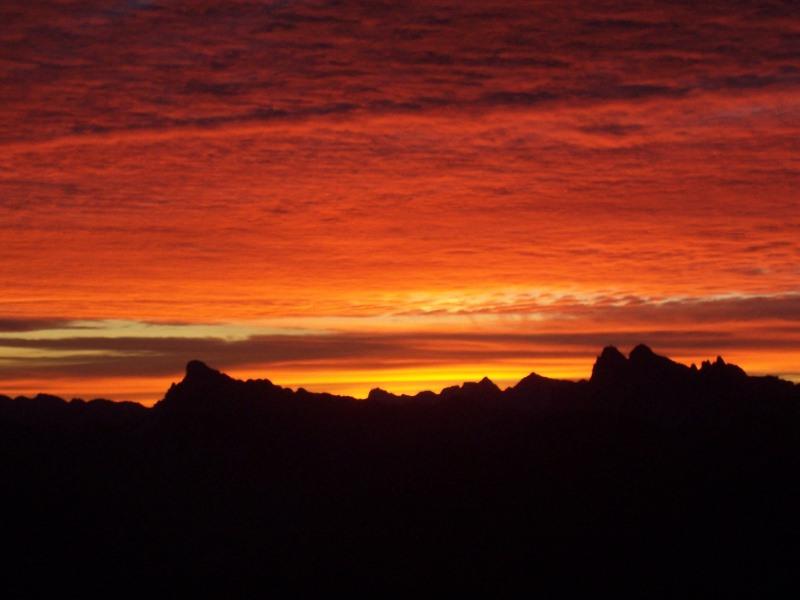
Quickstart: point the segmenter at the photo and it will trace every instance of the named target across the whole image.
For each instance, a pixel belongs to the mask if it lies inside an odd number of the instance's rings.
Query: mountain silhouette
[[[151,409],[128,403],[0,396],[0,446],[4,527],[10,590],[32,592],[54,576],[79,579],[110,591],[145,576],[224,582],[229,595],[253,591],[257,581],[275,590],[323,587],[344,580],[365,590],[398,589],[410,591],[439,582],[451,589],[492,590],[561,588],[575,582],[612,583],[654,595],[733,592],[779,594],[794,576],[800,531],[795,480],[800,464],[800,386],[774,377],[754,377],[719,358],[696,367],[679,364],[640,344],[626,356],[610,345],[598,355],[589,380],[564,381],[531,374],[503,391],[487,378],[435,392],[399,396],[376,387],[366,400],[281,387],[266,379],[240,381],[193,359],[184,374]]]

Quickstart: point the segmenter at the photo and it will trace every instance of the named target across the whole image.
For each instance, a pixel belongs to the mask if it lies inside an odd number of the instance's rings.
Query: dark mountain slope
[[[374,390],[367,401],[282,388],[266,380],[237,381],[196,361],[153,409],[127,404],[0,397],[0,451],[5,544],[11,550],[6,579],[14,590],[34,589],[55,576],[112,588],[151,576],[228,584],[227,596],[249,591],[254,582],[273,588],[323,586],[344,580],[366,591],[390,588],[418,591],[435,583],[493,593],[520,583],[530,592],[582,582],[621,585],[645,595],[734,592],[776,593],[794,577],[800,531],[795,480],[800,464],[800,395],[798,386],[775,378],[750,377],[720,359],[696,369],[677,364],[640,345],[627,357],[609,347],[599,356],[590,381],[564,382],[532,374],[503,392],[488,380],[410,397]]]

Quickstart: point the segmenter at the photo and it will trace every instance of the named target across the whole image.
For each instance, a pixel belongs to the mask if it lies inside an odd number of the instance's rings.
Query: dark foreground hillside
[[[503,392],[488,380],[413,397],[398,397],[375,389],[367,401],[283,389],[265,380],[238,382],[193,360],[185,376],[152,410],[133,404],[0,397],[0,452],[5,590],[24,594],[55,583],[71,593],[100,587],[121,593],[146,580],[224,584],[228,595],[253,594],[255,587],[298,590],[350,583],[362,593],[388,589],[423,592],[439,585],[492,594],[519,586],[532,595],[577,586],[616,586],[641,596],[737,593],[758,596],[791,593],[800,582],[800,498],[796,491],[800,465],[800,387],[779,379],[752,377],[719,359],[696,370],[673,362],[640,345],[627,357],[609,347],[599,356],[590,381],[575,383],[530,376]]]

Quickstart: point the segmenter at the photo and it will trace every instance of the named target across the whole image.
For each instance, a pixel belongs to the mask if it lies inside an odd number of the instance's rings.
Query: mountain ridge
[[[573,380],[550,378],[532,372],[513,385],[502,390],[486,376],[477,382],[467,381],[459,385],[448,386],[437,392],[425,390],[413,394],[396,394],[380,388],[373,388],[365,399],[323,392],[310,392],[301,387],[295,390],[275,384],[268,378],[240,380],[210,366],[201,360],[193,359],[187,362],[182,381],[172,383],[163,398],[150,407],[127,401],[118,402],[100,398],[89,400],[74,398],[69,401],[50,394],[38,394],[32,397],[0,395],[0,402],[48,406],[53,407],[60,404],[76,407],[113,404],[136,412],[134,405],[146,410],[159,410],[180,408],[214,410],[218,397],[244,400],[244,404],[255,405],[261,400],[329,400],[348,403],[379,403],[401,405],[417,402],[430,403],[464,400],[469,401],[540,401],[548,405],[581,390],[590,396],[605,393],[621,394],[639,392],[648,386],[661,386],[663,391],[708,393],[717,389],[732,388],[738,385],[753,388],[757,393],[800,395],[800,385],[774,376],[752,376],[736,365],[725,362],[721,356],[702,362],[699,369],[694,364],[688,366],[656,353],[648,345],[640,344],[632,349],[627,357],[614,345],[605,346],[596,359],[589,379]]]
[[[794,557],[800,555],[800,515],[797,510],[796,475],[800,467],[800,386],[772,377],[752,377],[721,359],[686,367],[639,346],[627,356],[609,346],[599,354],[591,379],[574,382],[529,375],[503,391],[487,379],[407,397],[373,389],[367,401],[280,387],[267,379],[237,380],[198,361],[188,362],[185,376],[151,409],[134,403],[67,401],[51,396],[0,398],[0,489],[5,514],[4,541],[12,549],[8,574],[31,572],[40,576],[21,580],[27,587],[55,568],[86,581],[107,574],[114,589],[145,574],[222,580],[248,589],[249,581],[264,581],[294,589],[342,577],[362,587],[436,581],[493,590],[511,582],[562,587],[566,581],[621,572],[639,591],[677,580],[701,566],[714,592],[723,580],[739,591],[742,558],[755,554],[752,564],[778,566],[778,572],[758,582],[797,581]]]

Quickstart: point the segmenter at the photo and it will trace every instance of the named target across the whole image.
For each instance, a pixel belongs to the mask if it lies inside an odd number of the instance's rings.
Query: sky
[[[376,385],[397,393],[434,389],[487,375],[504,386],[529,373],[576,379],[589,376],[595,356],[608,343],[626,350],[641,342],[684,363],[722,356],[757,374],[775,374],[800,382],[800,9],[796,2],[514,1],[271,1],[267,2],[6,0],[0,6],[0,394],[37,393],[156,402],[195,357],[239,377],[265,377],[281,385],[365,396]]]

